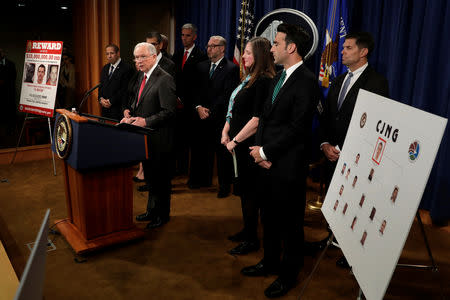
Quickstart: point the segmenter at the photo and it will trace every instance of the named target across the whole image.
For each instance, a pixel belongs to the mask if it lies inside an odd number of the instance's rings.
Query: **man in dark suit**
[[[167,51],[168,46],[169,42],[167,35],[161,34],[162,39],[162,43],[161,50],[162,55],[172,60],[172,55],[170,55]]]
[[[310,137],[313,116],[319,97],[319,91],[315,76],[303,65],[303,58],[306,54],[308,42],[310,38],[307,32],[298,26],[287,24],[280,24],[271,51],[277,64],[281,64],[284,68],[272,81],[268,96],[259,123],[256,135],[256,146],[251,147],[251,154],[254,159],[261,167],[258,179],[263,211],[264,237],[264,257],[258,264],[241,269],[241,273],[246,276],[264,276],[268,274],[278,274],[278,278],[264,291],[265,295],[270,298],[279,297],[287,293],[296,283],[298,274],[303,265],[304,243],[303,223],[305,207],[305,191]]]
[[[191,124],[195,111],[192,110],[193,101],[193,97],[198,90],[194,83],[195,78],[198,76],[196,66],[198,63],[207,59],[206,55],[195,43],[197,36],[197,29],[195,25],[189,23],[182,26],[181,37],[183,48],[176,51],[173,55],[173,60],[176,66],[176,92],[179,99],[177,113],[176,138],[176,172],[180,174],[187,174],[189,159],[189,138],[192,131]]]
[[[157,58],[155,46],[148,43],[138,43],[134,50],[134,55],[137,66],[141,73],[131,90],[129,102],[131,106],[123,111],[124,117],[121,122],[125,122],[134,125],[153,129],[148,135],[148,153],[149,159],[143,162],[144,173],[146,182],[150,188],[146,212],[136,217],[137,221],[150,221],[146,228],[155,228],[161,226],[169,221],[171,189],[171,162],[174,143],[174,130],[176,106],[175,84],[172,77],[158,66],[156,62]]]
[[[327,96],[326,100],[322,105],[323,110],[320,117],[319,137],[321,144],[320,148],[323,152],[327,159],[326,171],[327,177],[327,183],[329,183],[334,172],[340,151],[342,148],[355,105],[358,93],[361,88],[388,98],[389,91],[387,80],[368,65],[368,58],[374,47],[374,41],[370,34],[366,32],[358,32],[360,33],[348,34],[345,38],[342,53],[342,63],[348,67],[348,72],[339,76],[333,81]],[[344,255],[337,261],[337,265],[343,267],[349,267]]]
[[[105,47],[106,51],[106,56],[108,63],[102,68],[100,79],[101,85],[99,89],[98,99],[102,107],[102,116],[105,117],[117,120],[121,120],[123,116],[122,114],[126,99],[126,94],[128,83],[134,72],[131,66],[121,60],[119,48],[116,44],[110,44]]]
[[[191,110],[195,111],[193,121],[190,170],[189,183],[190,188],[197,188],[201,186],[210,186],[212,181],[214,154],[216,154],[219,186],[218,198],[223,198],[229,195],[233,173],[233,166],[231,157],[226,148],[220,144],[221,134],[225,120],[230,95],[239,83],[239,67],[224,57],[226,46],[226,40],[220,36],[212,36],[209,41],[207,47],[207,53],[210,60],[203,61],[198,64],[198,81],[195,85],[197,92],[194,97],[194,102]]]
[[[175,79],[176,73],[175,67],[175,63],[170,59],[164,56],[161,51],[162,45],[163,43],[162,39],[162,35],[158,32],[156,31],[152,31],[147,34],[146,38],[146,42],[151,44],[155,46],[157,53],[157,63],[162,69],[168,73]]]

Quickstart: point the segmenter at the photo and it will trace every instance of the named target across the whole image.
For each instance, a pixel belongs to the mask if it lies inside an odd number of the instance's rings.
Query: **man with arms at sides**
[[[278,274],[278,278],[264,291],[265,295],[270,298],[279,297],[287,293],[296,283],[298,274],[303,265],[304,247],[304,235],[303,228],[305,205],[305,193],[309,146],[313,115],[319,99],[319,90],[315,75],[306,68],[303,62],[303,58],[307,52],[307,46],[310,38],[307,32],[298,26],[284,23],[278,26],[276,36],[271,51],[274,57],[275,63],[283,65],[284,69],[275,76],[271,83],[268,96],[260,119],[256,135],[256,146],[250,147],[250,153],[256,163],[262,167],[258,176],[259,191],[263,209],[264,241],[264,257],[259,263],[242,269],[241,273],[246,276],[264,276],[268,274]]]
[[[131,91],[129,102],[130,106],[124,110],[124,117],[121,122],[154,129],[148,135],[148,153],[149,159],[143,162],[146,183],[150,187],[146,212],[136,217],[137,221],[151,221],[145,228],[149,229],[159,227],[168,222],[170,217],[171,177],[174,137],[174,130],[176,106],[175,84],[172,77],[156,64],[157,56],[155,47],[148,43],[140,43],[135,46],[134,55],[140,74]]]
[[[198,64],[198,81],[195,85],[197,90],[192,109],[194,113],[193,121],[189,183],[189,188],[198,188],[201,186],[210,186],[212,181],[214,158],[214,154],[216,154],[219,188],[218,197],[223,198],[229,196],[233,175],[233,167],[232,158],[225,147],[220,144],[222,131],[225,120],[230,95],[239,83],[239,67],[224,57],[226,46],[226,40],[220,36],[212,36],[209,41],[207,47],[207,53],[210,60],[203,61]]]
[[[176,172],[179,174],[187,174],[188,170],[189,156],[189,138],[192,131],[191,123],[195,113],[192,109],[193,102],[192,97],[199,90],[194,84],[194,80],[198,75],[196,66],[199,62],[208,59],[206,55],[199,47],[194,44],[197,37],[197,29],[195,25],[189,23],[182,26],[181,37],[183,48],[177,50],[173,55],[173,60],[176,66],[176,92],[179,100],[177,108],[176,141]]]
[[[160,33],[156,31],[152,31],[147,34],[146,38],[146,42],[151,44],[155,46],[157,53],[157,63],[162,69],[168,73],[175,79],[176,73],[175,69],[175,65],[173,61],[163,55],[161,51],[161,48],[163,44],[162,39],[162,37]]]
[[[113,119],[118,120],[122,119],[122,114],[125,104],[127,92],[127,87],[131,77],[133,76],[134,71],[131,66],[123,61],[120,56],[119,47],[114,44],[110,44],[105,47],[106,52],[106,56],[108,63],[102,68],[100,79],[101,84],[98,95],[98,99],[102,107],[102,116]]]
[[[348,72],[339,76],[333,81],[325,101],[322,106],[323,110],[320,116],[319,138],[321,143],[320,149],[324,154],[327,159],[327,186],[331,180],[340,152],[337,148],[342,149],[345,138],[355,105],[358,93],[361,88],[388,98],[389,90],[387,80],[368,65],[368,58],[374,47],[374,42],[372,36],[367,32],[360,32],[346,35],[342,53],[342,63],[348,67]],[[337,261],[337,265],[341,267],[349,267],[344,255]]]
[[[41,84],[45,84],[45,82],[44,80],[46,67],[42,64],[38,67],[36,82],[35,83]]]

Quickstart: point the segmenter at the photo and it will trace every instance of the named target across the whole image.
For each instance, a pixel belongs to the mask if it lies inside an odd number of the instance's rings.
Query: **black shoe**
[[[347,261],[345,257],[346,256],[342,256],[336,261],[336,265],[341,268],[348,269],[350,268],[350,266]]]
[[[230,190],[228,190],[220,189],[217,195],[217,198],[225,198],[229,196],[230,192]]]
[[[143,221],[150,221],[152,218],[150,213],[148,212],[146,212],[137,216],[136,217],[136,221],[142,222]]]
[[[245,235],[244,231],[241,231],[233,235],[229,236],[228,235],[228,240],[235,242],[241,242],[245,241]]]
[[[281,280],[279,276],[264,292],[265,296],[269,298],[275,298],[280,297],[286,294],[294,285],[293,283],[282,280]]]
[[[266,276],[272,274],[276,274],[278,270],[272,269],[270,269],[265,266],[263,261],[260,261],[258,264],[251,266],[246,267],[241,270],[242,275],[251,277]]]
[[[234,255],[243,255],[259,250],[260,244],[259,246],[259,241],[255,241],[251,242],[247,241],[244,241],[237,246],[229,251],[229,254]]]
[[[139,179],[139,178],[135,176],[132,178],[134,182],[141,183],[146,181],[143,179]]]
[[[140,192],[144,192],[149,191],[149,188],[147,184],[140,186],[136,189]]]
[[[148,223],[145,229],[152,229],[160,227],[165,224],[169,221],[169,218],[164,218],[164,219],[160,217],[156,217],[149,223]]]

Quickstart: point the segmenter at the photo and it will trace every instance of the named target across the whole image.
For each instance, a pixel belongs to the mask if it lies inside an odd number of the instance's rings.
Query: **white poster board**
[[[354,273],[357,280],[367,299],[382,299],[388,286],[409,232],[416,213],[440,144],[447,120],[364,90],[360,90],[341,154],[323,205],[322,211]]]
[[[19,111],[23,112],[52,117],[53,115],[59,76],[60,65],[63,42],[57,41],[31,41],[27,41],[21,92],[19,107]]]

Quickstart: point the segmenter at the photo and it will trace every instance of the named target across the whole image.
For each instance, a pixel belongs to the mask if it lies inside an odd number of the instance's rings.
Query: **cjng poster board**
[[[323,205],[322,211],[347,259],[364,294],[369,299],[382,299],[384,295],[403,248],[419,204],[433,164],[447,121],[446,119],[436,116],[363,90],[360,90],[347,135],[328,191]]]
[[[31,41],[27,41],[22,82],[21,94],[19,106],[19,111],[41,115],[52,118],[54,109],[59,76],[60,63],[63,46],[63,42],[55,41]]]

